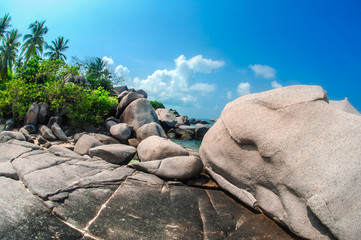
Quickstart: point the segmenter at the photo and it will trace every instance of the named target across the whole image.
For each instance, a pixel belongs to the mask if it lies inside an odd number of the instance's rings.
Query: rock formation
[[[261,210],[273,219],[283,225],[299,236],[309,239],[358,239],[361,233],[361,204],[360,200],[361,186],[361,149],[358,145],[361,141],[361,117],[338,109],[329,103],[326,92],[319,86],[292,86],[255,94],[247,95],[227,104],[215,125],[209,130],[204,139],[200,151],[201,157],[205,166],[220,186],[232,193],[251,207]]]

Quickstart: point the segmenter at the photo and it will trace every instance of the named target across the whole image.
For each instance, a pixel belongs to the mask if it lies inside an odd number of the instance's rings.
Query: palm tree
[[[40,22],[36,21],[35,22],[29,25],[29,29],[31,29],[31,34],[26,34],[23,39],[25,41],[23,45],[23,49],[22,52],[25,53],[25,65],[30,58],[30,57],[35,56],[40,56],[43,52],[45,42],[46,43],[44,39],[44,35],[48,32],[48,28],[44,26],[45,22],[45,21]]]
[[[59,37],[54,41],[52,41],[52,46],[50,46],[46,44],[46,49],[48,50],[50,50],[43,55],[45,56],[49,56],[49,59],[54,60],[60,59],[60,60],[64,61],[67,59],[65,55],[61,52],[63,52],[70,47],[67,46],[67,44],[69,40],[64,41],[64,37]]]
[[[18,41],[21,36],[21,33],[20,35],[17,29],[9,32],[5,35],[2,46],[0,46],[0,50],[1,74],[2,77],[5,77],[7,73],[8,69],[12,69],[14,63],[15,63],[18,52],[18,47],[20,46],[20,42]]]
[[[107,67],[107,63],[100,58],[98,57],[94,59],[93,59],[88,63],[86,65],[87,73],[85,74],[89,76],[92,78],[99,78],[105,75],[106,78],[108,74]]]
[[[4,36],[5,38],[5,35],[7,31],[5,30],[9,27],[10,27],[11,16],[8,15],[10,14],[5,14],[3,18],[0,18],[0,41]]]

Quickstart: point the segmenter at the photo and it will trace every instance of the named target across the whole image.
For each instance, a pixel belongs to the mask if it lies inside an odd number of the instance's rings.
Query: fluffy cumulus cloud
[[[105,56],[101,59],[105,62],[106,62],[109,67],[112,67],[114,64],[114,60],[110,57]]]
[[[250,83],[246,82],[242,82],[238,85],[237,90],[237,92],[239,96],[243,96],[249,94],[250,94],[250,90],[251,86]]]
[[[224,65],[224,61],[219,61],[205,58],[201,55],[196,56],[188,60],[183,54],[175,60],[175,68],[171,70],[157,70],[146,78],[145,79],[135,78],[132,80],[128,80],[128,85],[135,88],[140,88],[144,90],[153,98],[160,101],[173,100],[175,103],[179,98],[184,103],[196,102],[197,96],[215,91],[216,85],[212,84],[197,82],[194,76],[197,73],[203,73],[208,74]]]
[[[113,77],[113,84],[116,86],[122,83],[122,81],[127,79],[127,75],[129,74],[129,70],[128,68],[121,65],[117,65],[115,68],[114,60],[110,57],[104,56],[102,59],[106,64],[107,69],[110,71]]]
[[[120,77],[121,76],[125,76],[129,74],[129,70],[128,68],[121,65],[119,65],[115,68],[114,72],[116,75]]]
[[[274,88],[278,88],[283,87],[282,85],[275,80],[271,82],[272,87]]]
[[[253,65],[249,65],[249,66],[256,76],[262,77],[268,79],[274,78],[276,74],[276,70],[273,68],[267,65],[255,64]]]

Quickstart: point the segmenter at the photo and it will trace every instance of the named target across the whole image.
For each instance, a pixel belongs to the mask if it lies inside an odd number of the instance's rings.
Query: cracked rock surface
[[[254,213],[218,189],[192,187],[180,182],[167,182],[154,175],[136,171],[130,167],[117,165],[98,159],[79,156],[57,155],[50,151],[37,148],[32,145],[13,142],[0,143],[0,164],[14,175],[4,174],[5,170],[0,172],[0,239],[187,239],[292,239],[292,237],[272,221],[261,214]]]

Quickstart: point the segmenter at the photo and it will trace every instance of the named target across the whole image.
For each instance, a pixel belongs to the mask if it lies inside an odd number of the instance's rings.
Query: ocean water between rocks
[[[199,151],[200,145],[201,147],[202,140],[185,140],[175,139],[171,139],[171,140],[179,145],[181,145],[189,149],[190,149],[194,150]],[[215,122],[211,122],[210,119],[201,119],[199,120],[204,120],[211,123],[206,125],[212,126],[216,123]],[[195,126],[195,124],[191,124],[191,126]]]

